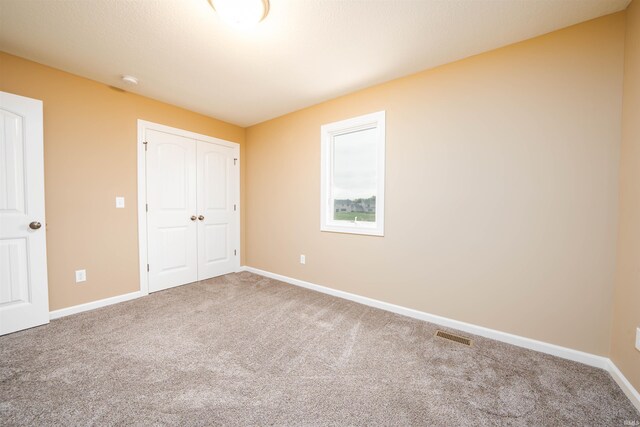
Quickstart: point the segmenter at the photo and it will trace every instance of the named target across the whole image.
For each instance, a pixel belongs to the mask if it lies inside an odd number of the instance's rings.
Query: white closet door
[[[49,322],[45,227],[42,102],[0,91],[0,335],[28,328]]]
[[[196,281],[198,277],[197,252],[197,232],[198,226],[196,204],[196,141],[168,133],[148,129],[146,133],[147,149],[147,205],[149,291],[152,292]]]
[[[239,177],[237,160],[238,156],[238,149],[221,145],[198,141],[198,211],[199,215],[198,234],[198,279],[202,280],[236,271],[239,266],[239,255],[237,251],[239,247],[239,211],[237,207],[239,188]]]

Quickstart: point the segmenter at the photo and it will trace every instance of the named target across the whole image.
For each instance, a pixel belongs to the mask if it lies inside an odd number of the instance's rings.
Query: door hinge
[[[147,272],[149,272],[150,271],[149,264],[147,264]]]
[[[236,158],[234,158],[234,167],[236,164],[238,159]]]
[[[234,205],[234,211],[238,210],[237,209],[237,207],[235,203]]]
[[[148,204],[146,204],[146,212],[148,212]]]
[[[237,256],[237,250],[234,249],[234,256]]]
[[[148,142],[147,141],[143,141],[143,146],[144,144],[145,151],[147,151],[147,146]]]

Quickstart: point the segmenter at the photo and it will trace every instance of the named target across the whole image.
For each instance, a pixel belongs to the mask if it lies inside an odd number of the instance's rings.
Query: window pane
[[[333,137],[333,175],[331,192],[333,201],[333,219],[345,221],[362,221],[375,222],[376,214],[377,168],[377,147],[376,142],[377,128],[372,128],[339,135]]]

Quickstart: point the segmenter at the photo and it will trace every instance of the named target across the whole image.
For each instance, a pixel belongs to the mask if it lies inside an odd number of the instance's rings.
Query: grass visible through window
[[[345,221],[355,221],[357,216],[357,221],[370,222],[375,222],[375,213],[355,212],[334,212],[334,220]]]

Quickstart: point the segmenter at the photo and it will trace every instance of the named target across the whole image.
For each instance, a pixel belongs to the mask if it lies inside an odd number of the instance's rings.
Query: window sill
[[[368,227],[355,225],[356,226],[336,225],[321,225],[321,232],[328,232],[349,234],[366,235],[374,236],[379,237],[384,237],[384,230],[382,229]]]

